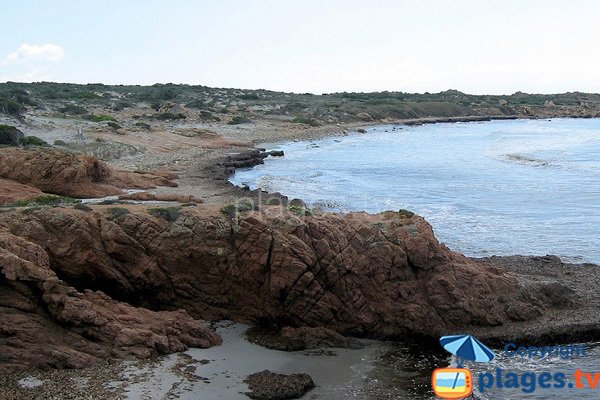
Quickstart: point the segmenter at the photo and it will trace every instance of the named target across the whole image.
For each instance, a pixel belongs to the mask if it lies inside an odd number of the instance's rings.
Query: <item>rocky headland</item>
[[[181,206],[163,214],[140,204],[120,207],[95,206],[89,211],[71,207],[6,209],[0,215],[2,266],[2,319],[7,322],[0,337],[3,371],[25,368],[86,366],[101,358],[134,355],[140,357],[218,344],[220,339],[197,320],[229,319],[260,326],[323,328],[343,335],[398,340],[426,339],[453,332],[471,332],[491,340],[560,335],[576,338],[595,333],[595,312],[580,321],[575,317],[596,306],[592,291],[579,291],[580,281],[568,277],[577,270],[552,259],[522,273],[517,267],[530,259],[474,261],[450,250],[436,240],[430,225],[420,217],[406,212],[299,215],[296,210],[266,206],[232,215],[214,206]],[[546,324],[550,315],[569,322],[567,326]]]
[[[355,337],[405,341],[430,341],[443,334],[472,333],[494,345],[509,340],[530,343],[596,339],[600,337],[597,289],[600,279],[596,265],[567,265],[555,257],[496,257],[474,260],[454,252],[438,241],[426,220],[405,210],[370,215],[365,213],[335,214],[305,209],[303,201],[232,186],[227,180],[235,168],[250,167],[281,154],[254,147],[253,143],[346,134],[366,124],[395,123],[399,130],[404,125],[565,116],[588,117],[597,115],[600,102],[596,95],[570,94],[561,102],[519,105],[536,98],[514,94],[511,99],[454,109],[449,98],[477,100],[460,93],[443,93],[430,114],[423,104],[414,104],[411,113],[384,113],[379,108],[355,110],[351,113],[287,116],[286,99],[261,93],[245,108],[229,98],[242,95],[213,93],[223,108],[211,108],[210,115],[180,104],[163,104],[152,117],[144,99],[120,111],[108,111],[107,104],[67,105],[50,102],[43,107],[0,118],[18,127],[2,125],[0,156],[0,357],[0,372],[91,367],[105,360],[152,357],[196,347],[218,346],[222,340],[209,323],[226,319],[253,325],[249,339],[266,347],[287,350],[358,346]],[[91,206],[77,199],[114,197]],[[276,385],[270,374],[257,375],[256,381]],[[343,107],[357,106],[358,98],[344,96]],[[271,108],[269,101],[281,101],[284,106]],[[102,125],[119,120],[119,127]],[[39,146],[32,135],[44,138]],[[302,376],[303,391],[310,386]]]

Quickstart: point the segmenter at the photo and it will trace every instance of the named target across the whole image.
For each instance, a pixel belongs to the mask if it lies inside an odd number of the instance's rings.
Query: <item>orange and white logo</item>
[[[472,376],[470,370],[462,368],[438,368],[433,371],[432,378],[432,385],[435,395],[443,399],[462,399],[469,396],[472,392]]]

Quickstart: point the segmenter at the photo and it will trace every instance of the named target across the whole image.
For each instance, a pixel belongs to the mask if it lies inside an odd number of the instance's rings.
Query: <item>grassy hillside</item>
[[[477,115],[482,116],[498,116],[507,115],[548,117],[561,116],[594,117],[600,115],[600,95],[575,92],[551,95],[528,94],[519,92],[508,96],[470,95],[453,90],[437,93],[418,94],[398,92],[310,94],[285,93],[263,90],[251,90],[212,88],[201,86],[158,84],[149,86],[88,84],[30,83],[0,83],[0,112],[17,117],[31,111],[43,111],[66,116],[101,121],[111,121],[116,113],[129,110],[133,113],[131,117],[141,120],[146,119],[170,120],[186,118],[186,114],[179,111],[187,110],[196,114],[204,121],[222,121],[234,124],[246,122],[256,118],[280,117],[288,119],[292,122],[314,125],[365,120],[397,119]]]

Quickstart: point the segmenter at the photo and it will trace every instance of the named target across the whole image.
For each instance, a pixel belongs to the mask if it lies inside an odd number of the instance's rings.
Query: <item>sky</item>
[[[181,83],[221,87],[319,93],[369,91],[437,92],[450,89],[476,94],[509,94],[519,91],[534,93],[554,93],[570,91],[600,92],[600,2],[593,0],[446,0],[318,0],[207,0],[201,1],[103,0],[0,0],[0,81],[46,81],[84,83],[129,84]]]

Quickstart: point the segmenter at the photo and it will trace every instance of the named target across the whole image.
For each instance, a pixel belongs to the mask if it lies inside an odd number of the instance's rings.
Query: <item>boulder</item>
[[[373,117],[369,114],[365,112],[361,112],[356,115],[357,117],[358,118],[364,121],[365,121],[369,122],[374,120]]]
[[[308,374],[293,374],[287,375],[274,373],[266,370],[249,375],[243,382],[247,383],[250,390],[246,395],[252,399],[263,400],[279,400],[296,399],[300,398],[306,393],[315,387],[313,380]]]
[[[208,347],[222,343],[220,337],[211,331],[184,311],[155,312],[116,301],[100,291],[78,290],[58,278],[51,268],[51,262],[47,252],[38,245],[16,236],[5,230],[0,230],[0,317],[2,321],[0,328],[0,373],[37,368],[81,368],[90,366],[104,359],[131,357],[148,358],[156,355],[184,350],[190,347]]]
[[[33,187],[48,193],[82,198],[101,197],[122,194],[123,188],[142,189],[150,189],[159,186],[178,186],[172,181],[173,176],[156,173],[136,173],[113,170],[107,163],[90,156],[80,155],[54,149],[40,148],[23,149],[19,148],[1,148],[0,153],[0,177]]]

